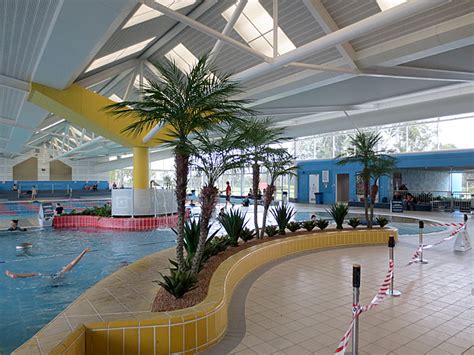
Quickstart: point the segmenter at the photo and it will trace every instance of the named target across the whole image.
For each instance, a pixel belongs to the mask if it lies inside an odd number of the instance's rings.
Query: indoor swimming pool
[[[48,229],[34,232],[0,232],[0,355],[8,354],[38,331],[87,289],[121,267],[145,256],[175,245],[175,234],[170,230],[139,232],[104,231],[88,230],[58,230]],[[58,271],[87,247],[91,247],[91,252],[87,253],[75,268],[61,278],[36,277],[27,279],[12,279],[4,275],[6,270],[22,273],[37,272],[48,275]],[[32,243],[34,247],[25,252],[16,250],[16,246],[25,242]]]

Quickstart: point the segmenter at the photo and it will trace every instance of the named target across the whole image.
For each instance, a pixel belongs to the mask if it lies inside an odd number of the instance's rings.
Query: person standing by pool
[[[225,205],[227,208],[227,204],[228,202],[231,203],[231,199],[230,201],[231,195],[231,186],[229,181],[226,181],[226,187],[225,191],[226,199],[226,205]]]
[[[31,195],[31,200],[35,200],[37,197],[37,189],[35,185],[32,186]]]
[[[40,272],[27,273],[21,274],[23,273],[15,273],[11,271],[7,270],[5,271],[5,275],[13,279],[20,278],[29,278],[39,276],[50,276],[53,278],[57,278],[63,276],[65,273],[70,271],[82,258],[86,253],[90,251],[89,247],[85,248],[80,254],[58,272],[52,275],[47,275],[39,273]]]
[[[59,216],[63,214],[64,210],[64,209],[59,202],[58,204],[57,202],[55,210],[55,215],[58,215]]]

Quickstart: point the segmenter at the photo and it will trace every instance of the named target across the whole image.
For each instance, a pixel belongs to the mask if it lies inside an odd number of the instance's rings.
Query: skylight
[[[128,47],[112,53],[103,57],[97,59],[93,61],[89,67],[84,71],[87,72],[105,65],[138,52],[144,49],[155,37],[153,37]]]
[[[135,78],[133,85],[135,88],[140,89],[140,75],[137,75]],[[143,85],[146,89],[147,86],[149,86],[149,81],[145,78],[147,77],[143,77]]]
[[[122,102],[123,100],[117,95],[116,94],[111,94],[113,95],[109,96],[109,99],[116,102]]]
[[[387,10],[391,8],[399,5],[406,2],[406,0],[376,0],[381,10],[383,11]]]
[[[175,63],[178,68],[185,73],[189,73],[192,67],[194,67],[199,60],[180,42],[179,44],[167,53],[166,52],[165,56],[168,60]]]
[[[158,17],[162,15],[162,13],[147,6],[142,4],[131,18],[127,22],[123,27],[123,29],[130,27],[135,25]],[[191,5],[195,3],[195,0],[160,0],[155,2],[157,2],[174,10],[177,10]]]
[[[258,0],[249,0],[242,13],[236,22],[234,28],[243,39],[254,49],[270,57],[273,56],[273,19]],[[278,54],[283,54],[295,49],[296,47],[279,26],[278,31]],[[228,22],[237,6],[238,5],[233,5],[221,14]]]

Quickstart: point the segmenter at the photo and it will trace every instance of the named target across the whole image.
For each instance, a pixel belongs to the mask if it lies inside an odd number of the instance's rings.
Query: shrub
[[[301,224],[298,222],[289,222],[287,226],[287,227],[291,232],[295,232],[301,228]]]
[[[318,219],[315,223],[316,226],[321,230],[323,230],[327,228],[329,224],[329,221],[325,219]]]
[[[285,235],[285,231],[288,224],[291,219],[295,214],[296,213],[293,207],[292,207],[287,204],[283,203],[279,205],[278,205],[273,208],[272,207],[271,213],[275,219],[278,226],[280,236],[281,235]]]
[[[349,219],[349,220],[348,224],[355,229],[356,228],[358,227],[356,226],[359,226],[361,222],[360,221],[357,217],[356,217]]]
[[[224,237],[217,237],[213,238],[210,243],[206,243],[206,245],[203,257],[207,260],[208,258],[221,252],[225,251],[230,244],[230,239],[226,236]]]
[[[385,226],[389,223],[388,219],[382,216],[378,217],[376,219],[377,224],[379,224],[380,228],[383,228]]]
[[[305,221],[302,223],[302,227],[308,231],[312,231],[315,227],[316,226],[316,222],[312,220],[307,220],[309,221]]]
[[[267,227],[266,225],[265,231],[268,236],[271,237],[275,236],[278,232],[278,227],[274,225],[268,225]]]
[[[82,215],[87,215],[105,217],[112,217],[111,207],[112,206],[107,204],[101,207],[97,206],[92,207],[84,209],[82,212],[78,213]]]
[[[256,235],[255,230],[251,230],[247,228],[245,228],[242,232],[240,236],[241,239],[245,242],[252,240]]]
[[[247,223],[245,220],[246,213],[242,213],[238,210],[231,209],[228,213],[223,214],[222,216],[218,217],[218,219],[222,226],[225,230],[230,239],[230,245],[234,246],[238,246],[238,240]]]
[[[334,220],[336,224],[336,229],[343,229],[343,226],[344,220],[348,213],[348,206],[344,204],[340,203],[331,206],[331,208],[327,211],[331,216]]]
[[[197,287],[197,277],[189,271],[175,271],[171,270],[169,277],[160,273],[164,281],[160,281],[159,285],[176,298],[181,298],[183,295]]]

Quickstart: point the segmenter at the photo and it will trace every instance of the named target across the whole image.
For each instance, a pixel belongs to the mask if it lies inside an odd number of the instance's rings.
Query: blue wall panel
[[[323,160],[313,160],[301,161],[297,163],[298,169],[298,202],[308,202],[309,184],[309,174],[320,174],[320,190],[323,194],[323,203],[330,204],[335,202],[336,192],[336,174],[349,174],[349,197],[352,202],[357,200],[355,183],[356,179],[356,175],[362,168],[356,164],[351,164],[344,166],[337,165],[335,159],[327,159]],[[398,159],[397,168],[416,168],[420,169],[429,168],[448,168],[454,171],[460,171],[474,168],[474,150],[461,150],[457,151],[447,151],[420,153],[396,154],[392,155]],[[380,191],[379,196],[381,201],[385,197],[390,198],[391,190],[389,177],[382,177],[380,183]],[[326,189],[321,182],[322,170],[329,170],[329,183]]]
[[[68,187],[74,190],[83,190],[85,185],[91,186],[95,183],[98,183],[98,189],[101,190],[108,189],[110,184],[106,181],[18,181],[16,185],[19,185],[23,191],[31,190],[32,186],[37,186],[39,191],[52,191],[53,189],[56,191],[63,190],[67,190]],[[14,181],[4,181],[0,183],[0,191],[11,191],[13,186]]]

